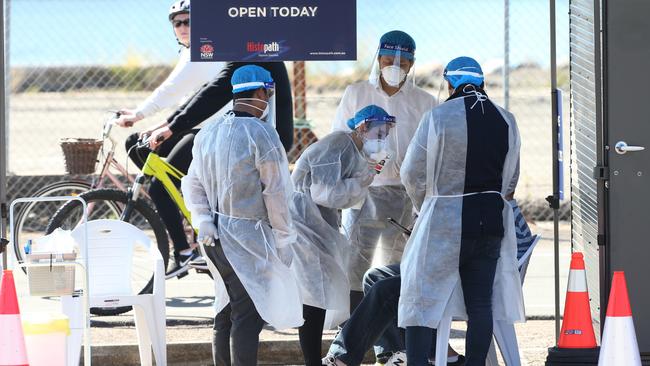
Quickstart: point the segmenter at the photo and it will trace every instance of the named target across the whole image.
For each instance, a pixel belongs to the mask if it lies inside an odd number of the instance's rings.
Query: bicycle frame
[[[127,190],[123,183],[119,180],[117,176],[110,172],[111,167],[118,171],[122,175],[127,178],[131,183],[134,179],[129,176],[126,170],[114,157],[115,153],[113,147],[107,154],[101,169],[100,174],[93,179],[92,185],[92,189],[98,188],[102,188],[105,177],[114,185],[121,190]]]
[[[111,172],[111,168],[115,169],[118,173],[126,178],[129,183],[134,183],[134,179],[129,175],[126,168],[115,159],[115,153],[116,141],[111,137],[111,132],[113,125],[111,121],[107,121],[104,126],[102,135],[102,139],[110,142],[111,146],[106,154],[99,174],[93,178],[91,185],[91,189],[103,188],[106,177],[118,189],[126,191],[127,188],[118,177]],[[146,192],[143,193],[148,197]]]
[[[179,209],[186,220],[191,224],[191,216],[189,211],[185,205],[181,193],[171,179],[182,179],[185,174],[164,160],[155,152],[150,151],[140,174],[136,177],[134,185],[129,191],[132,200],[137,200],[144,182],[145,178],[155,177],[163,186]]]

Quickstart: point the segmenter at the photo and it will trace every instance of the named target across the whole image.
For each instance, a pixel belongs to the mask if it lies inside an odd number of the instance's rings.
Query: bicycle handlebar
[[[143,148],[150,149],[151,136],[147,134],[143,134],[138,141],[135,147],[139,149]],[[156,138],[156,142],[161,142],[165,140],[164,136],[160,135]]]
[[[109,138],[113,126],[116,125],[116,121],[121,115],[122,114],[118,111],[109,111],[115,114],[113,116],[105,122],[102,135],[104,139]]]

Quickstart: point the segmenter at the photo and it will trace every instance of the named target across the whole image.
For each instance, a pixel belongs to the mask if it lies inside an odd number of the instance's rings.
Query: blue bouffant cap
[[[347,125],[350,129],[354,130],[362,124],[368,122],[395,122],[395,117],[389,115],[385,110],[378,106],[374,105],[370,105],[365,107],[356,113],[355,116],[347,121]]]
[[[268,88],[273,87],[273,80],[269,71],[257,65],[247,65],[239,68],[234,72],[231,81],[233,89],[233,94],[243,92],[249,90],[253,90],[261,88]]]
[[[451,85],[454,89],[463,84],[472,84],[478,87],[484,82],[484,76],[480,64],[472,58],[463,56],[456,58],[449,62],[443,73],[444,77]]]
[[[414,56],[416,45],[414,39],[406,33],[402,31],[395,30],[384,34],[380,39],[379,56],[394,56],[399,53],[401,57],[411,60],[414,60]]]

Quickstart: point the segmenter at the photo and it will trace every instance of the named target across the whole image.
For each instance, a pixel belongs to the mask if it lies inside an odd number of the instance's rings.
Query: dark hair
[[[251,89],[253,90],[248,90],[233,94],[233,101],[234,99],[247,98],[252,98],[255,93],[258,89]]]
[[[471,85],[480,89],[485,89],[485,83],[484,81],[478,86],[472,83],[466,83],[459,85],[455,88],[447,81],[449,86],[450,86],[456,90],[458,90],[462,87],[466,86],[467,85]]]

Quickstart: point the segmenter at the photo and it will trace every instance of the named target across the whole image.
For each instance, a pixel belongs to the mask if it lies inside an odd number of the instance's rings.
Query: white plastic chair
[[[141,365],[152,365],[152,349],[157,365],[166,365],[166,335],[165,278],[164,262],[160,253],[143,231],[128,223],[116,220],[96,220],[87,222],[88,237],[89,302],[91,307],[122,306],[133,306],[138,340]],[[133,292],[131,285],[133,255],[136,244],[145,248],[153,262],[154,281],[152,294],[138,294]],[[82,305],[79,297],[66,296],[62,298],[63,311],[70,318],[72,331],[68,344],[68,366],[78,366],[81,344],[81,333],[78,329],[82,322]],[[83,235],[83,224],[72,231],[72,235],[79,243]],[[82,247],[81,256],[86,255]]]

